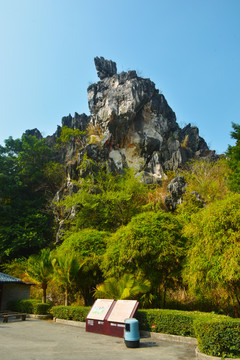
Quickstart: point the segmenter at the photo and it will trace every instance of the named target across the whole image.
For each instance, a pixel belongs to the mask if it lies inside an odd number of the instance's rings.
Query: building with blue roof
[[[11,301],[21,299],[28,299],[30,296],[30,288],[31,284],[24,282],[21,280],[17,278],[4,273],[0,272],[0,311],[2,311],[7,310],[8,302]]]

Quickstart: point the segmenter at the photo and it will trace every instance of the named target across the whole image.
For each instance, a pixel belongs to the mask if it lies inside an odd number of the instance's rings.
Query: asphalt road
[[[50,321],[27,319],[26,321],[16,320],[11,320],[6,324],[0,323],[0,359],[3,360],[153,360],[195,360],[195,346],[191,345],[154,340],[150,338],[140,339],[140,348],[131,349],[126,347],[123,339],[114,337],[85,332],[85,329],[61,324]]]

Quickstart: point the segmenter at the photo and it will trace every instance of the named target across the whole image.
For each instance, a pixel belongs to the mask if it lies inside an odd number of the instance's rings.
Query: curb
[[[220,360],[223,358],[214,356],[207,355],[203,353],[201,353],[198,347],[197,347],[195,351],[196,355],[196,359],[201,360]],[[224,360],[240,360],[239,358],[233,358],[235,359],[229,358],[224,358]]]
[[[178,342],[188,344],[197,345],[197,341],[195,338],[180,336],[167,334],[150,332],[141,330],[140,333],[142,338],[149,338],[167,341],[172,342]],[[85,322],[74,321],[56,318],[52,319],[57,323],[84,328],[85,330],[86,324]]]
[[[41,315],[31,314],[27,314],[27,318],[38,319],[43,320],[47,319],[51,319],[53,318],[52,314]]]
[[[141,337],[152,337],[150,338],[155,339],[172,342],[177,342],[194,345],[197,345],[197,339],[195,338],[168,334],[151,332],[140,330]]]
[[[56,323],[68,325],[77,327],[84,328],[85,330],[86,324],[85,322],[84,322],[69,320],[54,318],[53,319]]]

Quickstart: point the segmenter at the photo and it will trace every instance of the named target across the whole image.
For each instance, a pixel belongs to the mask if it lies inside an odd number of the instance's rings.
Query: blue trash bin
[[[125,345],[129,348],[135,348],[139,347],[140,337],[139,328],[139,324],[138,320],[134,318],[130,318],[125,320],[124,339]]]

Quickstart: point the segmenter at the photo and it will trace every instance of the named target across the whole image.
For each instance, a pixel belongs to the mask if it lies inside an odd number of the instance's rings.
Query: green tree
[[[91,305],[93,302],[93,291],[96,286],[103,281],[103,275],[100,267],[102,260],[102,258],[106,250],[107,242],[110,234],[106,232],[93,229],[82,229],[84,230],[73,232],[69,232],[65,235],[65,239],[62,244],[58,247],[58,251],[66,254],[70,253],[74,253],[82,259],[83,263],[81,267],[77,276],[77,289],[81,291],[81,295],[84,299],[85,305]]]
[[[128,223],[132,217],[142,211],[143,205],[146,204],[146,185],[140,182],[139,179],[134,176],[133,170],[128,170],[123,174],[115,175],[102,169],[99,173],[84,179],[80,179],[79,192],[73,194],[57,205],[61,208],[65,207],[69,209],[76,205],[78,209],[76,217],[76,228],[79,229],[90,227],[98,230],[109,231],[114,231],[120,226]]]
[[[151,286],[149,281],[145,279],[139,278],[135,278],[135,276],[131,274],[125,274],[120,278],[109,278],[105,280],[103,284],[98,285],[94,293],[94,298],[105,298],[117,300],[121,300],[134,299],[141,294],[148,293],[146,292],[150,291]]]
[[[109,241],[102,265],[105,277],[117,277],[127,273],[138,275],[150,281],[152,294],[158,299],[162,294],[162,299],[163,307],[165,304],[165,296],[167,288],[173,288],[180,280],[181,262],[185,253],[185,241],[181,234],[181,226],[176,217],[170,213],[160,212],[149,212],[140,214],[132,218],[129,224],[118,229],[116,233],[112,235]],[[159,302],[155,304],[159,306]]]
[[[61,165],[53,162],[53,152],[47,145],[44,139],[39,140],[33,136],[23,135],[21,139],[14,140],[11,138],[5,141],[5,147],[0,147],[0,263],[12,259],[16,257],[27,256],[37,252],[51,241],[53,234],[53,215],[49,208],[49,204],[50,200],[55,193],[63,178],[62,168]]]
[[[77,278],[77,276],[81,266],[81,263],[79,259],[76,255],[72,253],[67,253],[67,254],[58,251],[53,261],[54,269],[54,277],[58,284],[64,289],[65,297],[65,304],[67,307],[68,303],[68,298],[71,288],[75,282]]]
[[[195,214],[203,208],[204,208],[204,204],[205,205],[203,201],[197,197],[195,192],[191,192],[193,193],[187,191],[182,197],[183,201],[180,205],[178,205],[175,211],[175,213],[178,219],[182,224],[186,224],[190,221],[193,214]]]
[[[223,200],[213,203],[192,217],[191,222],[184,228],[184,233],[192,242],[187,253],[186,262],[183,274],[184,278],[188,285],[190,290],[195,294],[206,295],[214,292],[216,288],[222,289],[233,302],[234,306],[240,306],[240,194],[230,194]]]
[[[50,249],[46,248],[47,249],[42,249],[38,255],[33,255],[29,257],[28,262],[27,270],[26,272],[28,276],[32,281],[40,286],[43,291],[42,302],[44,303],[46,302],[47,288],[48,284],[52,279],[53,275],[53,271],[52,260]]]
[[[60,137],[57,138],[56,143],[56,148],[58,149],[64,146],[70,142],[72,142],[81,146],[82,138],[85,134],[85,132],[81,131],[78,129],[72,129],[67,126],[63,126],[61,129],[61,133]]]
[[[235,123],[232,123],[233,130],[231,133],[231,137],[236,140],[236,144],[233,146],[229,145],[226,154],[228,159],[228,163],[231,170],[229,177],[229,181],[230,189],[235,192],[240,192],[240,125]]]

